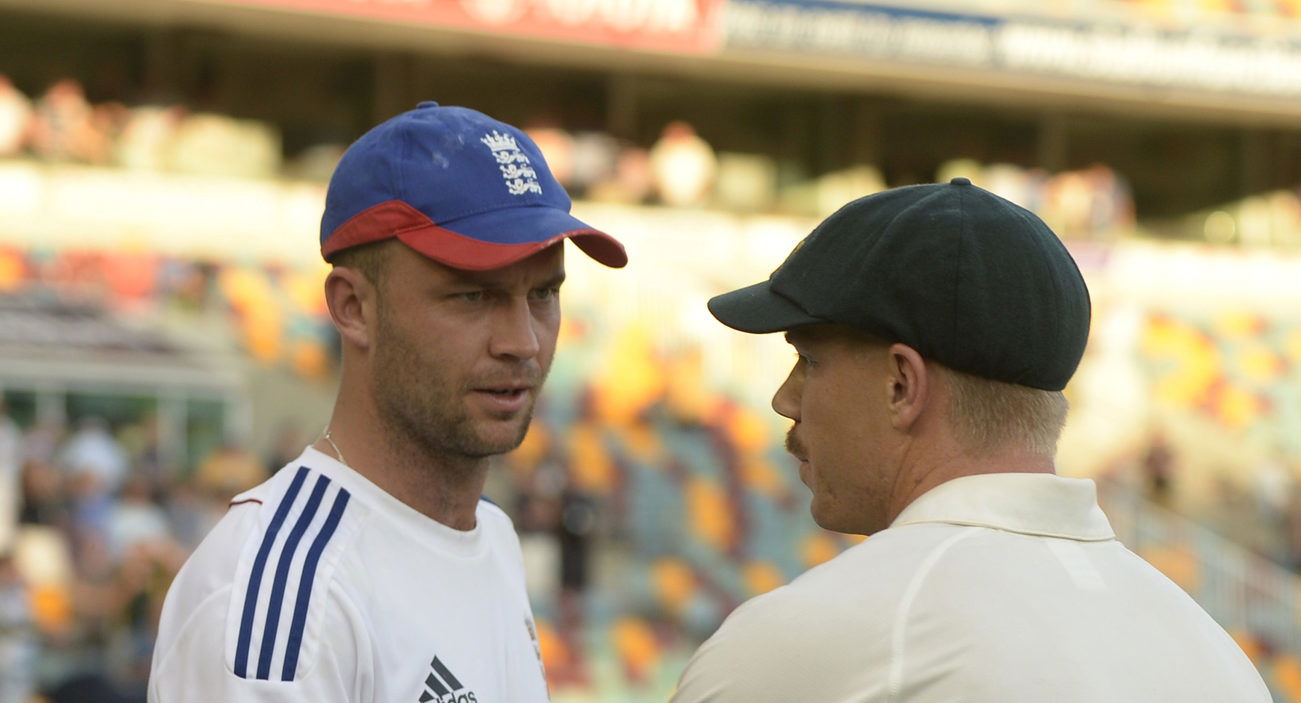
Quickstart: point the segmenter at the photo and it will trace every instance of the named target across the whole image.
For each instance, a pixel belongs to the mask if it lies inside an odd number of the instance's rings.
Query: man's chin
[[[838,514],[834,511],[827,510],[825,506],[819,505],[818,497],[815,495],[810,506],[811,515],[814,521],[819,527],[833,532],[850,533],[854,531],[845,515]]]
[[[486,450],[485,456],[503,454],[512,451],[521,445],[527,433],[531,418],[527,416],[522,418],[517,417],[506,420],[496,420],[487,422],[482,425],[478,434],[481,446]]]

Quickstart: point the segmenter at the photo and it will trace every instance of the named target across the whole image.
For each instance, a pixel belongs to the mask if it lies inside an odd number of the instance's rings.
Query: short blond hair
[[[385,277],[388,245],[395,240],[385,239],[344,249],[334,254],[331,259],[332,266],[350,268],[359,271],[377,290],[381,290]]]
[[[986,455],[1010,446],[1019,446],[1034,454],[1049,457],[1053,457],[1070,406],[1063,392],[1043,390],[976,376],[937,365],[947,382],[951,397],[950,410],[951,425],[958,440],[967,451],[977,455]]]
[[[1017,447],[1036,455],[1053,458],[1069,409],[1069,403],[1062,391],[1049,391],[991,379],[955,370],[938,362],[930,361],[928,367],[937,371],[949,389],[950,401],[948,410],[953,431],[962,448],[974,456],[987,456],[1003,449]],[[831,325],[826,328],[856,346],[864,353],[875,353],[887,348],[891,343],[873,335],[840,325]]]

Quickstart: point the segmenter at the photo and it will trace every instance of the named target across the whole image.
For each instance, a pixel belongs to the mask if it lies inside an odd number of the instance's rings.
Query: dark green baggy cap
[[[838,323],[892,342],[906,343],[924,356],[956,370],[991,379],[1047,390],[1063,390],[1080,362],[1088,336],[1091,309],[1088,290],[1075,262],[1058,237],[1032,212],[957,177],[949,183],[906,186],[855,199],[822,222],[766,281],[711,298],[708,309],[724,324],[747,333],[770,333],[818,323]]]

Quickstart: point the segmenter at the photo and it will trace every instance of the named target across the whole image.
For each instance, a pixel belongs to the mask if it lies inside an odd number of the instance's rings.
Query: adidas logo
[[[430,664],[431,671],[424,683],[425,688],[418,699],[418,703],[478,703],[474,692],[468,690],[436,656]]]

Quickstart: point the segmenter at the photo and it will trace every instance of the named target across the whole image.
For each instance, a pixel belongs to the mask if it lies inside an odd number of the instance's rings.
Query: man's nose
[[[772,407],[778,414],[795,421],[799,421],[800,396],[803,380],[798,375],[798,369],[793,369],[787,378],[775,393],[771,403]]]
[[[490,353],[495,357],[503,357],[526,360],[536,357],[541,348],[537,326],[542,323],[536,319],[527,300],[523,298],[513,298],[493,312],[496,317],[490,342]]]

